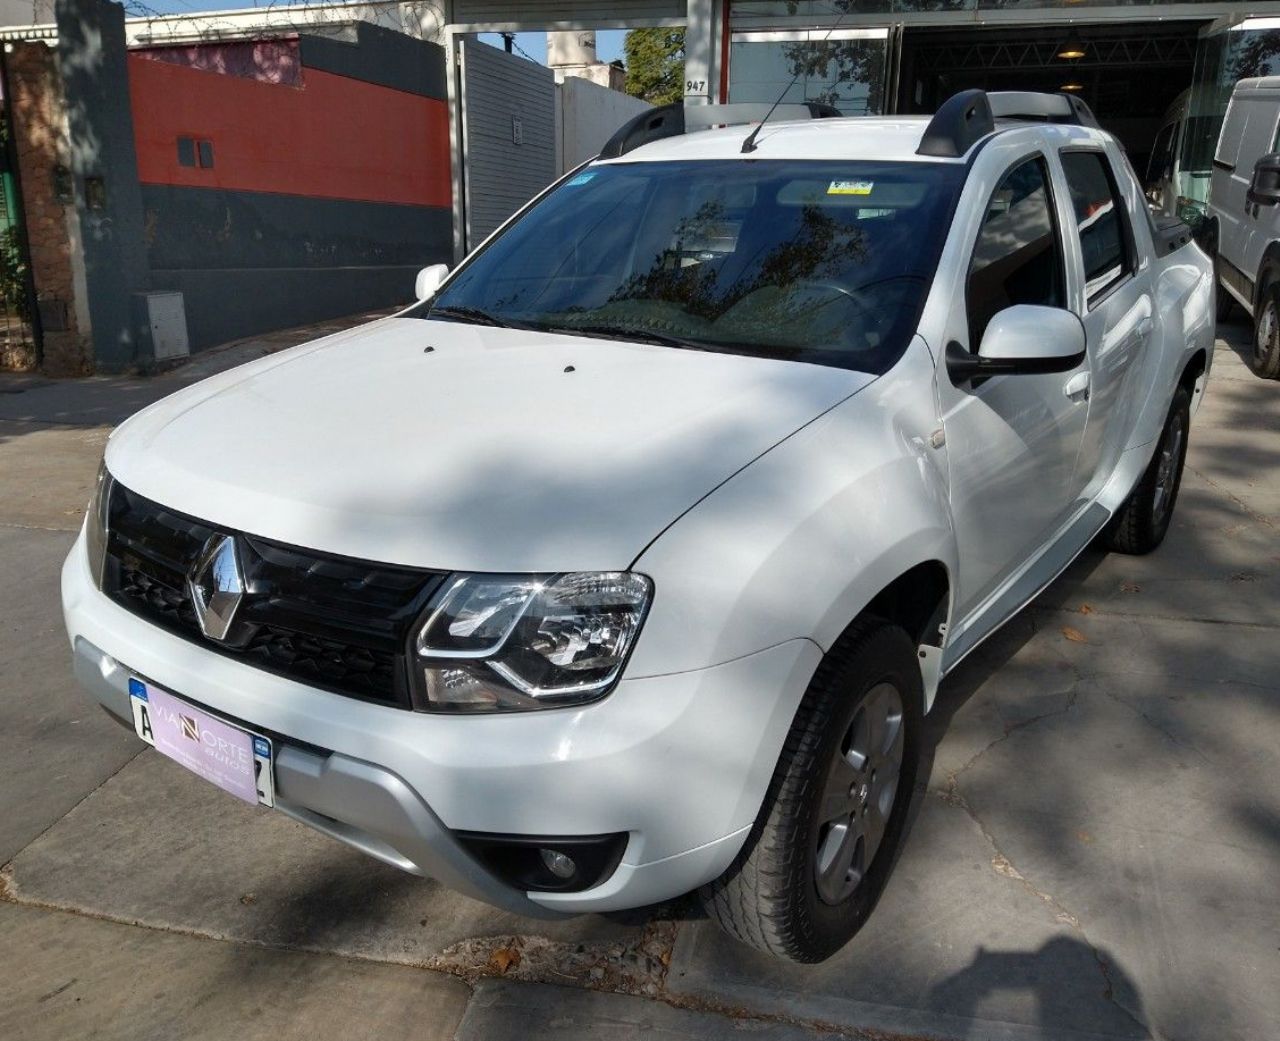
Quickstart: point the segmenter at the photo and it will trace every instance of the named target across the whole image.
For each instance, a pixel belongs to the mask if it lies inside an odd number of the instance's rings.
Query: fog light
[[[628,841],[628,832],[586,836],[497,834],[459,831],[454,834],[467,850],[485,868],[507,885],[525,892],[580,892],[598,885],[610,877],[619,866]]]
[[[558,878],[566,881],[572,878],[576,872],[576,865],[570,857],[559,851],[543,847],[540,851],[541,858],[548,871]]]

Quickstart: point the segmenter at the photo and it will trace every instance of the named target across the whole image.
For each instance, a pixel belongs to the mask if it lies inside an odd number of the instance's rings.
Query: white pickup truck
[[[928,118],[836,118],[819,106],[794,110],[657,108],[622,128],[599,157],[552,186],[449,274],[430,268],[419,279],[422,302],[394,316],[216,375],[137,414],[112,435],[87,522],[66,563],[61,587],[77,675],[100,703],[161,751],[249,803],[271,806],[377,858],[522,915],[547,916],[638,907],[699,890],[710,914],[739,939],[788,959],[820,961],[848,941],[870,914],[903,839],[928,713],[941,679],[1099,536],[1118,551],[1144,553],[1160,545],[1175,506],[1189,429],[1212,362],[1214,286],[1210,261],[1181,226],[1157,228],[1122,152],[1076,98],[965,91]]]

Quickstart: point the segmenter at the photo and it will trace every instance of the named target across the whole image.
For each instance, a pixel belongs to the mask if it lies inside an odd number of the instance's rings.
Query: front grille
[[[186,639],[269,672],[350,697],[407,708],[411,705],[405,653],[410,629],[443,579],[442,573],[360,561],[317,553],[207,524],[139,496],[115,482],[109,503],[107,561],[103,591],[131,612]],[[187,577],[212,535],[236,534],[246,591],[225,641],[209,640],[201,631],[187,587]]]

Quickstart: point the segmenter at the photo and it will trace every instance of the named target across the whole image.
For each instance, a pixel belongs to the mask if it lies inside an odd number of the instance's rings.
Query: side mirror
[[[420,270],[416,276],[415,287],[416,300],[423,301],[433,296],[444,280],[449,271],[448,265],[441,263],[428,266]]]
[[[1005,374],[1039,374],[1071,371],[1084,360],[1086,345],[1085,331],[1079,317],[1065,309],[1036,305],[1015,305],[998,312],[987,325],[977,355],[953,341],[946,346],[945,360],[952,382],[957,385],[967,380]]]
[[[1254,167],[1251,182],[1246,194],[1247,203],[1260,206],[1273,206],[1280,202],[1280,153],[1270,153],[1259,158]]]

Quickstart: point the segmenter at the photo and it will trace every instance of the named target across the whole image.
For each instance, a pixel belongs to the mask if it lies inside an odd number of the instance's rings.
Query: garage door
[[[555,86],[553,74],[549,69],[474,40],[461,41],[460,55],[463,137],[463,171],[466,249],[473,248],[556,177],[555,125]]]

